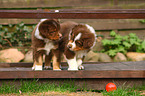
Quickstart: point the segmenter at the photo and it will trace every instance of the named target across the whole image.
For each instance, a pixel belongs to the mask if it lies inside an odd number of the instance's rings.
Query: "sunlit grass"
[[[114,91],[110,92],[105,91],[105,90],[102,92],[103,96],[144,96],[142,94],[142,90],[145,90],[145,85],[142,85],[144,86],[130,88],[121,87]]]
[[[43,83],[39,82],[36,80],[21,80],[19,86],[18,84],[14,84],[12,81],[12,85],[9,81],[9,83],[3,83],[0,87],[0,94],[16,93],[21,93],[19,92],[24,93],[33,93],[46,92],[50,91],[63,92],[74,92],[81,87],[76,86],[74,83],[74,81],[64,81],[64,82],[59,84],[47,82]]]
[[[43,83],[38,80],[34,79],[36,80],[20,80],[18,84],[18,81],[16,85],[16,81],[11,82],[7,83],[2,83],[0,86],[0,94],[27,94],[31,96],[31,95],[37,93],[35,94],[39,93],[52,92],[67,93],[80,91],[83,92],[90,91],[88,92],[93,92],[102,93],[103,96],[143,96],[142,93],[143,90],[145,90],[145,85],[138,87],[128,88],[121,86],[123,87],[116,88],[118,89],[112,92],[106,92],[104,89],[103,91],[97,90],[92,90],[87,88],[85,83],[84,81],[84,86],[80,87],[79,86],[75,84],[75,80],[64,80],[64,81],[60,83],[52,82],[43,82]]]

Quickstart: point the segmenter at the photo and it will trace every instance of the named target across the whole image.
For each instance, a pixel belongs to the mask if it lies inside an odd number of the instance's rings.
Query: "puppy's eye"
[[[83,45],[81,41],[77,41],[75,42],[77,46],[83,46]]]
[[[56,32],[57,31],[50,31],[50,34],[52,34]]]
[[[71,31],[71,36],[74,37],[74,33],[72,32]]]

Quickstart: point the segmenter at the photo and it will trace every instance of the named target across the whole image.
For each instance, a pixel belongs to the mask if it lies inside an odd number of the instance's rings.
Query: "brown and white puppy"
[[[57,55],[58,42],[60,39],[62,35],[59,33],[60,29],[60,25],[58,21],[54,19],[41,19],[41,20],[36,26],[32,33],[32,40],[33,56],[33,65],[32,70],[42,70],[43,68],[43,55],[45,55],[45,68],[49,68],[50,66],[52,56],[53,58],[53,62],[54,66],[57,66],[52,68],[54,69],[52,70],[60,70],[60,68],[57,62],[56,56],[54,55]]]
[[[88,52],[92,49],[96,42],[96,37],[95,30],[90,26],[86,24],[80,24],[70,21],[66,21],[68,22],[65,22],[61,24],[59,25],[61,25],[61,29],[60,31],[63,37],[60,41],[59,50],[62,55],[63,53],[65,57],[69,66],[68,70],[73,70],[84,69],[84,65],[83,67],[82,64],[84,58]]]

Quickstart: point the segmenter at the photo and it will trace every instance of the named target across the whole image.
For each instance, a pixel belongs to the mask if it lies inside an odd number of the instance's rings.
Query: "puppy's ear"
[[[58,19],[52,19],[51,22],[52,26],[54,26],[59,30],[60,29],[60,25]]]
[[[41,22],[39,26],[39,29],[40,33],[46,31],[48,31],[48,28],[50,24],[51,24],[49,20],[45,20]]]
[[[60,25],[58,21],[56,20],[58,19],[49,19],[51,20],[46,20],[40,23],[39,27],[40,31],[43,30],[41,31],[46,30],[48,30],[48,27],[53,26],[54,26],[59,30],[60,29]]]
[[[82,30],[83,25],[81,24],[77,24],[79,25],[75,25],[72,29],[72,31],[75,31]]]
[[[94,40],[92,39],[86,39],[85,41],[84,39],[83,46],[86,50],[87,49],[93,46],[93,44]]]
[[[53,19],[58,23],[60,23],[60,20],[58,19]]]

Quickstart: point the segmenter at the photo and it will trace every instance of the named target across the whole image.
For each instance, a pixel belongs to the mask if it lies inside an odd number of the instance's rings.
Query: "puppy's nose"
[[[59,33],[59,39],[62,39],[62,35],[63,34]]]
[[[59,39],[62,39],[62,36],[59,36]]]
[[[67,46],[68,48],[72,48],[72,44],[68,44]]]

